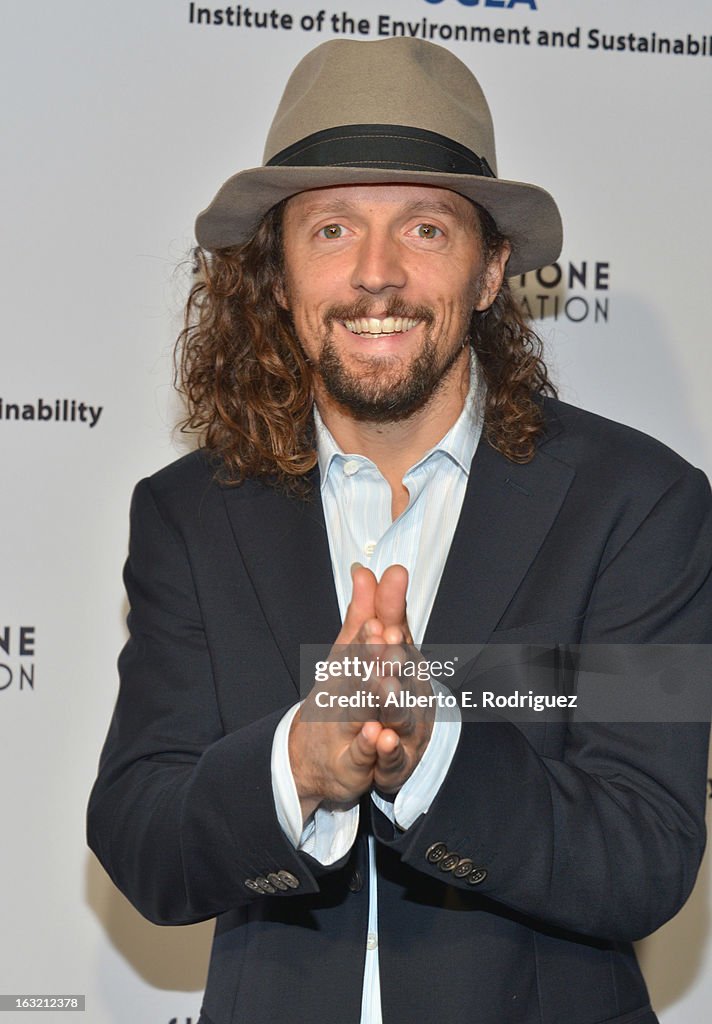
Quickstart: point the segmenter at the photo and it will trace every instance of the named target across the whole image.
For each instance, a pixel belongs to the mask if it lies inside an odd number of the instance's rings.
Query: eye
[[[341,238],[344,233],[344,229],[342,225],[336,223],[332,224],[329,224],[320,229],[317,234],[326,239],[332,240]]]
[[[425,223],[417,225],[415,230],[418,237],[427,240],[434,240],[443,234],[441,229],[431,224]]]

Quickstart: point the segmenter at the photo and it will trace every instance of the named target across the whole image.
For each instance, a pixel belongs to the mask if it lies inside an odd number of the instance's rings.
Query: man
[[[138,485],[127,568],[131,637],[120,658],[121,690],[90,806],[89,841],[116,883],[149,919],[173,925],[218,916],[202,1023],[273,1021],[406,1024],[415,1021],[651,1024],[655,1020],[630,944],[677,912],[692,888],[703,848],[707,730],[703,724],[596,723],[561,716],[542,725],[492,715],[467,724],[431,709],[364,711],[317,721],[318,685],[298,703],[300,644],[336,640],[333,661],[346,651],[405,652],[407,644],[693,644],[710,641],[712,541],[709,489],[703,475],[648,437],[556,402],[534,337],[517,311],[503,279],[556,260],[562,236],[552,197],[534,186],[497,179],[490,114],[476,80],[451,53],[423,41],[396,39],[371,43],[329,41],[304,58],[290,79],[267,141],[265,165],[230,178],[197,222],[200,275],[191,295],[180,360],[191,426],[203,430],[204,448]],[[403,685],[397,673],[376,675],[370,690],[382,698]]]

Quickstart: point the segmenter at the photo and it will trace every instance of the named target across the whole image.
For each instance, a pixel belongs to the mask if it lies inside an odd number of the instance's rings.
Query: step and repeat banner
[[[712,355],[708,327],[710,137],[707,129],[712,81],[712,11],[707,0],[621,0],[373,0],[225,5],[178,0],[36,0],[27,4],[2,0],[2,280],[4,289],[0,389],[1,502],[0,553],[0,887],[0,993],[84,995],[86,1010],[67,1012],[92,1024],[187,1024],[198,1020],[212,926],[161,929],[144,922],[113,887],[84,844],[84,810],[116,692],[115,658],[124,640],[126,606],[119,576],[127,547],[128,505],[134,482],[182,454],[190,443],[174,430],[180,408],[172,389],[172,346],[191,280],[192,220],[230,173],[260,163],[264,136],[289,72],[302,55],[324,39],[416,36],[449,46],[479,77],[494,113],[500,175],[543,185],[556,197],[563,214],[566,243],[559,263],[515,281],[543,337],[563,398],[655,435],[712,474]],[[704,1024],[712,1001],[711,865],[705,860],[694,894],[678,917],[640,946],[641,961],[664,1024]]]

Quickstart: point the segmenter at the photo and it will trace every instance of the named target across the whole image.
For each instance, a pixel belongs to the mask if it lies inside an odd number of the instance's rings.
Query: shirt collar
[[[474,352],[471,351],[470,366],[470,387],[461,413],[457,420],[439,443],[429,450],[411,469],[421,465],[437,452],[442,452],[455,462],[465,475],[469,476],[470,466],[482,432],[486,387],[478,366]],[[317,457],[322,491],[335,459],[353,458],[362,459],[366,457],[357,455],[348,455],[343,452],[324,423],[315,404],[314,415]]]

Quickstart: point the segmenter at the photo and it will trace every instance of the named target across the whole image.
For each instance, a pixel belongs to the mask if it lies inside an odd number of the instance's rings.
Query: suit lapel
[[[240,487],[225,490],[225,501],[234,536],[267,622],[295,685],[299,689],[299,662],[300,644],[312,643],[331,644],[335,640],[341,625],[318,481],[318,469],[311,474],[312,494],[308,501],[290,497],[271,487],[249,481]]]
[[[482,439],[478,447],[472,465],[461,513],[425,634],[425,644],[486,643],[503,615],[554,521],[574,476],[574,470],[539,448],[533,460],[526,464],[511,463]]]
[[[575,474],[573,468],[548,454],[542,445],[531,463],[517,464],[507,460],[482,439],[474,457],[462,509],[425,634],[424,644],[485,643],[496,627],[553,524]],[[335,639],[341,626],[319,486],[317,469],[311,473],[312,495],[309,501],[292,498],[270,487],[253,482],[223,491],[233,534],[270,629],[297,689],[299,685],[299,646],[306,643],[331,644]]]

